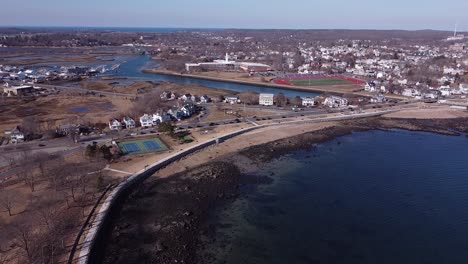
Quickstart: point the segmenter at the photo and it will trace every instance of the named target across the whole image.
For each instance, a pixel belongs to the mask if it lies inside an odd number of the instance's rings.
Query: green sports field
[[[295,79],[287,80],[294,85],[303,86],[308,86],[327,85],[332,85],[349,84],[353,84],[352,82],[345,80],[333,78],[313,78],[309,79]]]
[[[159,152],[164,151],[168,149],[166,145],[158,138],[151,138],[149,139],[144,139],[128,141],[120,142],[119,141],[118,145],[123,153],[126,154],[136,154],[154,152]]]

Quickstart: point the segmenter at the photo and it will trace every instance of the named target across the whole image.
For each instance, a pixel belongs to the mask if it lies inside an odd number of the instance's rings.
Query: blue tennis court
[[[164,151],[168,149],[166,145],[158,138],[153,138],[149,139],[145,139],[119,142],[118,145],[122,152],[122,153],[127,154],[133,154],[142,153],[157,152]]]
[[[152,150],[156,150],[160,149],[160,145],[155,143],[154,141],[144,141],[143,143],[146,149]]]

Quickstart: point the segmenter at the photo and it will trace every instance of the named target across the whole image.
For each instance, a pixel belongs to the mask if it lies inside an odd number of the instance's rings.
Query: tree
[[[286,96],[282,93],[280,91],[280,93],[276,95],[274,99],[275,99],[275,102],[277,106],[281,107],[286,105],[287,101],[287,100]]]
[[[168,133],[172,135],[173,134],[174,134],[175,127],[172,123],[168,122],[161,122],[163,123],[159,124],[158,131]]]
[[[29,224],[22,224],[15,227],[15,231],[17,244],[23,250],[26,255],[27,259],[31,262],[33,261],[34,235],[33,234],[32,226]]]
[[[40,122],[37,117],[33,116],[29,116],[25,118],[24,118],[22,123],[20,126],[21,129],[25,135],[34,137],[39,133],[40,129]]]
[[[247,104],[251,105],[255,105],[259,103],[259,96],[257,93],[249,91],[245,92],[243,92],[239,94],[238,95],[241,102],[245,102]]]
[[[301,97],[297,96],[294,97],[290,99],[290,103],[296,106],[300,106],[302,105],[302,101]]]
[[[12,215],[12,210],[14,205],[14,201],[13,197],[11,193],[5,190],[3,190],[0,197],[0,201],[2,206],[8,213],[11,218]]]

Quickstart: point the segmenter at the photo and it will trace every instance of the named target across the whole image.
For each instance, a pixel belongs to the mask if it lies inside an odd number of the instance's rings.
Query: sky
[[[0,26],[67,26],[90,27],[166,27],[199,28],[259,28],[300,29],[394,29],[417,30],[421,29],[454,30],[456,23],[460,31],[468,31],[468,0],[320,0],[208,0],[45,0],[28,0],[14,1],[2,0],[0,7]]]

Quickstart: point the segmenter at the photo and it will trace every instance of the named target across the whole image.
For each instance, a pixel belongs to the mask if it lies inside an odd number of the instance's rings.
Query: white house
[[[175,119],[179,121],[184,117],[184,113],[177,108],[173,108],[175,109],[171,109],[166,113]]]
[[[240,103],[240,99],[238,97],[232,96],[229,96],[225,97],[225,98],[224,102],[232,104]]]
[[[152,121],[153,125],[156,125],[161,123],[166,122],[171,120],[170,115],[169,115],[165,112],[161,112],[163,113],[156,113],[152,115]]]
[[[123,125],[124,123],[125,128],[130,129],[135,128],[135,121],[131,118],[127,116],[125,116],[122,120]]]
[[[180,95],[179,99],[185,102],[190,101],[195,102],[196,100],[196,99],[195,95],[187,94],[185,94],[181,96]]]
[[[207,103],[211,102],[211,99],[206,95],[204,95],[200,97],[200,102],[203,103]]]
[[[7,133],[6,131],[5,134],[9,134],[10,136],[11,143],[19,143],[24,141],[25,140],[25,136],[23,132],[22,133],[18,127],[17,127],[11,131],[10,131]]]
[[[195,105],[191,103],[187,103],[179,109],[182,113],[184,117],[189,117],[196,113],[197,110]]]
[[[334,108],[343,107],[348,105],[348,100],[344,98],[336,96],[329,96],[331,97],[327,97],[324,101],[323,104],[329,107]]]
[[[165,91],[160,95],[161,99],[169,101],[171,100],[175,100],[176,96],[174,93],[166,91]]]
[[[144,115],[140,117],[140,123],[142,127],[152,127],[153,125],[153,117],[147,114],[144,114]]]
[[[446,97],[451,95],[452,93],[451,94],[451,89],[449,88],[442,88],[438,90],[441,92],[441,96]]]
[[[259,104],[262,105],[269,106],[273,105],[274,99],[274,94],[261,93],[259,96]]]
[[[300,98],[302,99],[302,106],[304,106],[308,107],[313,106],[315,105],[315,101],[314,98],[310,97],[304,97]]]
[[[122,128],[122,124],[116,119],[114,119],[109,121],[109,128],[112,130],[120,130]]]
[[[459,87],[460,91],[464,94],[468,94],[468,84],[460,84]]]

